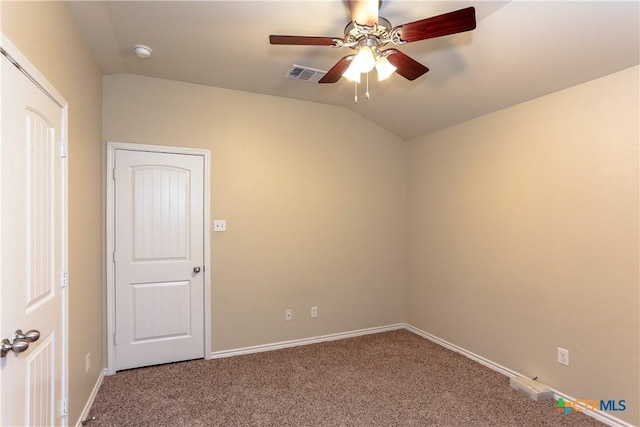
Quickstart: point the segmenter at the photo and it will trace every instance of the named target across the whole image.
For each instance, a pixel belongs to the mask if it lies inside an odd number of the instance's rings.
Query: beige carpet
[[[566,415],[553,408],[554,401],[535,402],[510,387],[508,378],[466,358],[405,330],[395,331],[274,351],[207,361],[199,360],[125,371],[106,377],[85,425],[92,427],[103,426],[486,426],[603,426],[594,419],[573,411]]]

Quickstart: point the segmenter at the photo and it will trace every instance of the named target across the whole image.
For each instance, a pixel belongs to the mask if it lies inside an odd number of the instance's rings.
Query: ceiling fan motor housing
[[[371,40],[366,42],[369,47],[375,46],[384,46],[389,40],[392,29],[391,23],[386,19],[382,17],[378,17],[378,24],[373,26],[367,26],[359,25],[353,21],[346,26],[344,32],[345,35],[343,45],[355,49],[362,46],[362,40]]]

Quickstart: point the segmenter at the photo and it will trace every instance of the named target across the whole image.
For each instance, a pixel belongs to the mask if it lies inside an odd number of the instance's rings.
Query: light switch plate
[[[225,232],[226,230],[226,220],[214,220],[214,231],[217,232]]]

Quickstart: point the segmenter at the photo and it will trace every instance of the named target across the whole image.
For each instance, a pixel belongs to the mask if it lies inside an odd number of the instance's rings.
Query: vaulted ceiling
[[[365,84],[360,84],[358,102],[354,102],[354,83],[343,79],[333,84],[320,84],[286,78],[285,73],[295,64],[327,71],[341,58],[353,52],[348,48],[270,45],[268,35],[279,34],[342,37],[350,15],[345,1],[334,0],[316,1],[68,1],[69,6],[105,75],[127,73],[341,106],[354,111],[403,139],[409,139],[636,65],[640,62],[640,3],[636,1],[423,1],[382,0],[379,13],[395,26],[470,6],[476,7],[477,28],[472,31],[403,45],[397,48],[429,68],[430,72],[411,82],[396,74],[380,83],[372,74],[369,83],[370,100],[364,97]],[[132,47],[137,42],[153,48],[153,54],[148,60],[135,57]]]

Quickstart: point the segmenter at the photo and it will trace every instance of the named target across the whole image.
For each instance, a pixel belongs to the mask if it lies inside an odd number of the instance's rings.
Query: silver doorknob
[[[30,330],[25,333],[23,333],[21,329],[17,329],[15,333],[15,337],[13,338],[17,339],[24,340],[28,342],[34,342],[38,340],[40,336],[40,332],[37,330]]]
[[[40,336],[40,332],[36,330],[30,330],[25,333],[20,329],[15,331],[14,336],[11,341],[8,339],[3,339],[0,345],[0,357],[5,357],[8,352],[12,351],[15,353],[19,353],[24,351],[28,349],[30,343],[38,340]]]
[[[14,340],[12,344],[8,339],[3,339],[1,343],[0,352],[0,357],[5,357],[8,352],[12,351],[15,353],[19,353],[24,351],[28,349],[30,343],[25,340],[20,339]]]
[[[197,274],[198,273],[201,271],[201,267],[197,266],[193,268],[193,272]]]

